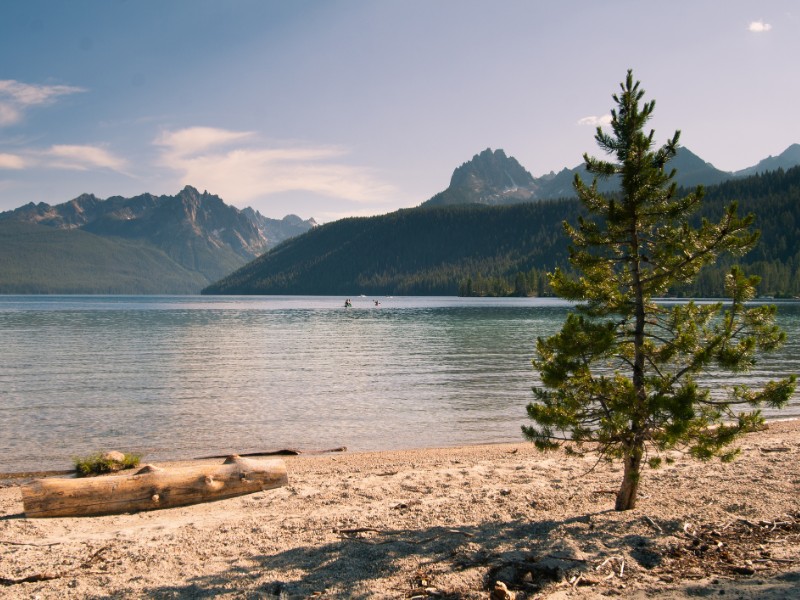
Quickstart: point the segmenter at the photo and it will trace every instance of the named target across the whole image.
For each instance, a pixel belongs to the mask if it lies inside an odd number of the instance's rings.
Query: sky
[[[580,164],[584,153],[601,154],[594,141],[595,128],[608,122],[613,96],[630,67],[656,108],[651,124],[659,144],[681,129],[681,144],[722,171],[743,169],[800,141],[800,75],[800,4],[793,0],[679,0],[669,3],[634,0],[168,0],[7,0],[0,5],[0,212],[31,203],[59,204],[88,192],[100,197],[175,194],[187,184],[240,208],[251,206],[272,219],[292,214],[326,223],[344,217],[380,214],[418,205],[448,186],[453,170],[486,148],[503,149],[536,177]]]

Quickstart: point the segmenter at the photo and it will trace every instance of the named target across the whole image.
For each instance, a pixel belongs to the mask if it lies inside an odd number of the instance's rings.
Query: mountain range
[[[0,293],[197,293],[203,286],[224,276],[282,241],[305,232],[316,225],[313,219],[303,220],[292,214],[280,220],[267,218],[250,208],[242,210],[226,204],[217,196],[187,186],[175,196],[144,194],[130,198],[115,196],[104,200],[87,193],[63,204],[30,203],[11,211],[0,213]]]
[[[553,186],[556,179],[573,180],[575,169],[550,178],[535,178],[501,150],[485,150],[454,171],[449,188],[416,207],[374,217],[350,218],[328,223],[280,245],[202,291],[207,294],[285,294],[400,295],[497,295],[547,293],[544,272],[566,264],[568,242],[561,225],[563,221],[576,221],[582,209],[577,199]],[[779,296],[800,294],[800,166],[791,166],[793,154],[800,146],[793,146],[779,157],[758,164],[779,165],[776,171],[761,171],[757,165],[752,175],[723,173],[686,150],[669,163],[678,170],[677,181],[682,186],[706,185],[706,200],[698,218],[718,219],[725,204],[738,199],[742,213],[752,212],[756,217],[755,227],[762,232],[760,243],[743,261],[751,263],[762,278],[762,293]],[[677,294],[721,295],[727,258],[702,276],[696,288],[673,291]],[[561,198],[546,199],[552,193]]]
[[[565,168],[557,173],[553,172],[538,178],[533,177],[515,158],[506,156],[502,149],[492,151],[488,148],[454,170],[448,188],[424,202],[422,206],[442,206],[458,204],[470,204],[503,205],[547,199],[575,197],[573,182],[576,174],[580,175],[584,181],[591,182],[592,178],[582,164],[571,169]],[[771,156],[762,160],[756,165],[734,172],[721,171],[686,148],[681,146],[669,166],[677,171],[675,180],[679,186],[692,187],[699,185],[714,185],[728,180],[800,165],[800,144],[793,144],[776,157]],[[618,181],[614,178],[598,181],[598,188],[605,193],[618,188]]]
[[[280,220],[269,219],[250,208],[240,210],[227,204],[218,196],[187,186],[175,196],[144,194],[131,198],[116,196],[103,200],[89,193],[58,205],[32,203],[0,214],[0,293],[196,294],[205,287],[205,293],[323,294],[332,293],[454,294],[465,278],[503,278],[528,269],[548,269],[566,258],[566,243],[559,223],[577,211],[572,184],[576,172],[587,178],[582,166],[537,178],[502,150],[486,149],[454,170],[448,188],[416,207],[370,218],[348,218],[321,226],[292,214]],[[800,163],[800,145],[795,144],[776,157],[768,157],[754,166],[735,173],[722,172],[684,148],[670,164],[678,170],[676,180],[681,186],[716,185],[723,182],[758,181],[762,172],[783,172]],[[617,182],[601,181],[601,189],[612,190]]]

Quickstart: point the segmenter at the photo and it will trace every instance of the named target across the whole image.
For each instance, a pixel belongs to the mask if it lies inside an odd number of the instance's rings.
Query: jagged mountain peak
[[[536,179],[514,158],[506,155],[504,151],[487,148],[453,171],[449,187],[422,204],[424,206],[436,206],[466,204],[479,204],[498,205],[575,196],[574,179],[577,174],[589,183],[593,178],[582,164],[556,172],[552,171]],[[667,167],[677,169],[676,180],[679,186],[714,185],[730,179],[781,169],[786,170],[800,164],[800,144],[793,144],[775,158],[771,156],[761,161],[755,166],[733,173],[720,170],[687,148],[679,147],[676,155]],[[603,193],[618,190],[619,182],[617,176],[598,180],[598,188]]]
[[[254,210],[244,211],[226,203],[217,195],[187,185],[176,194],[156,196],[148,193],[129,198],[115,196],[103,200],[92,194],[83,194],[69,201],[53,206],[45,203],[31,204],[0,214],[0,220],[16,221],[48,226],[57,229],[82,229],[96,235],[145,240],[163,250],[182,265],[195,269],[202,262],[214,262],[210,259],[200,258],[217,251],[238,256],[237,260],[250,260],[285,239],[304,233],[317,223],[303,220],[293,215],[288,221],[269,219]],[[221,275],[215,269],[213,277]],[[233,264],[227,259],[226,267]]]
[[[508,157],[502,149],[492,150],[488,148],[454,170],[450,183],[451,188],[466,187],[494,192],[521,187],[529,187],[533,182],[533,177],[528,171],[524,169],[514,157]]]
[[[494,150],[487,148],[454,170],[448,189],[427,201],[424,205],[480,204],[495,205],[526,201],[532,199],[536,192],[537,186],[534,178],[514,157],[510,157],[501,149]]]

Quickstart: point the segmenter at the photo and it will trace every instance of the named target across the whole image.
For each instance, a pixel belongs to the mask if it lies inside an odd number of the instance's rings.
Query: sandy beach
[[[488,598],[497,581],[503,581],[517,598],[678,598],[703,597],[788,599],[800,597],[800,421],[777,422],[740,440],[741,456],[733,464],[701,463],[676,454],[676,464],[645,473],[637,509],[621,513],[613,511],[614,495],[622,475],[618,465],[598,464],[592,456],[568,457],[562,453],[540,454],[528,443],[372,453],[350,453],[285,457],[290,479],[287,486],[227,500],[165,510],[102,517],[26,519],[18,479],[0,482],[0,598]]]

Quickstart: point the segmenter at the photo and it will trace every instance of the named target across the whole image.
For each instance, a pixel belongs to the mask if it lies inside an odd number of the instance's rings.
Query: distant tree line
[[[758,295],[779,298],[800,297],[800,166],[786,171],[782,169],[741,179],[732,180],[706,189],[704,204],[692,224],[697,225],[704,219],[719,220],[723,207],[737,200],[740,214],[754,213],[755,219],[754,228],[761,232],[760,240],[753,251],[735,261],[731,256],[724,255],[713,265],[707,266],[692,283],[670,288],[669,295],[679,297],[721,297],[724,292],[725,276],[736,263],[743,265],[748,273],[760,277]],[[541,296],[552,295],[545,273],[557,267],[568,268],[564,263],[555,260],[541,269],[531,269],[527,271],[503,272],[497,269],[471,272],[463,277],[459,286],[459,296]],[[575,223],[579,209],[565,201],[563,205],[572,208],[562,219]]]
[[[504,206],[467,205],[406,209],[375,217],[345,219],[320,226],[299,237],[287,241],[203,291],[212,294],[323,294],[513,296],[551,296],[545,274],[557,267],[567,268],[568,241],[561,222],[576,223],[582,210],[576,199],[559,199]],[[761,276],[758,295],[780,297],[800,297],[800,167],[730,181],[708,188],[695,225],[704,217],[717,222],[724,206],[738,200],[740,214],[755,213],[755,226],[762,234],[754,250],[738,260],[749,273]],[[734,259],[723,255],[716,264],[706,267],[692,284],[670,288],[670,296],[718,297],[723,294],[723,280]]]

